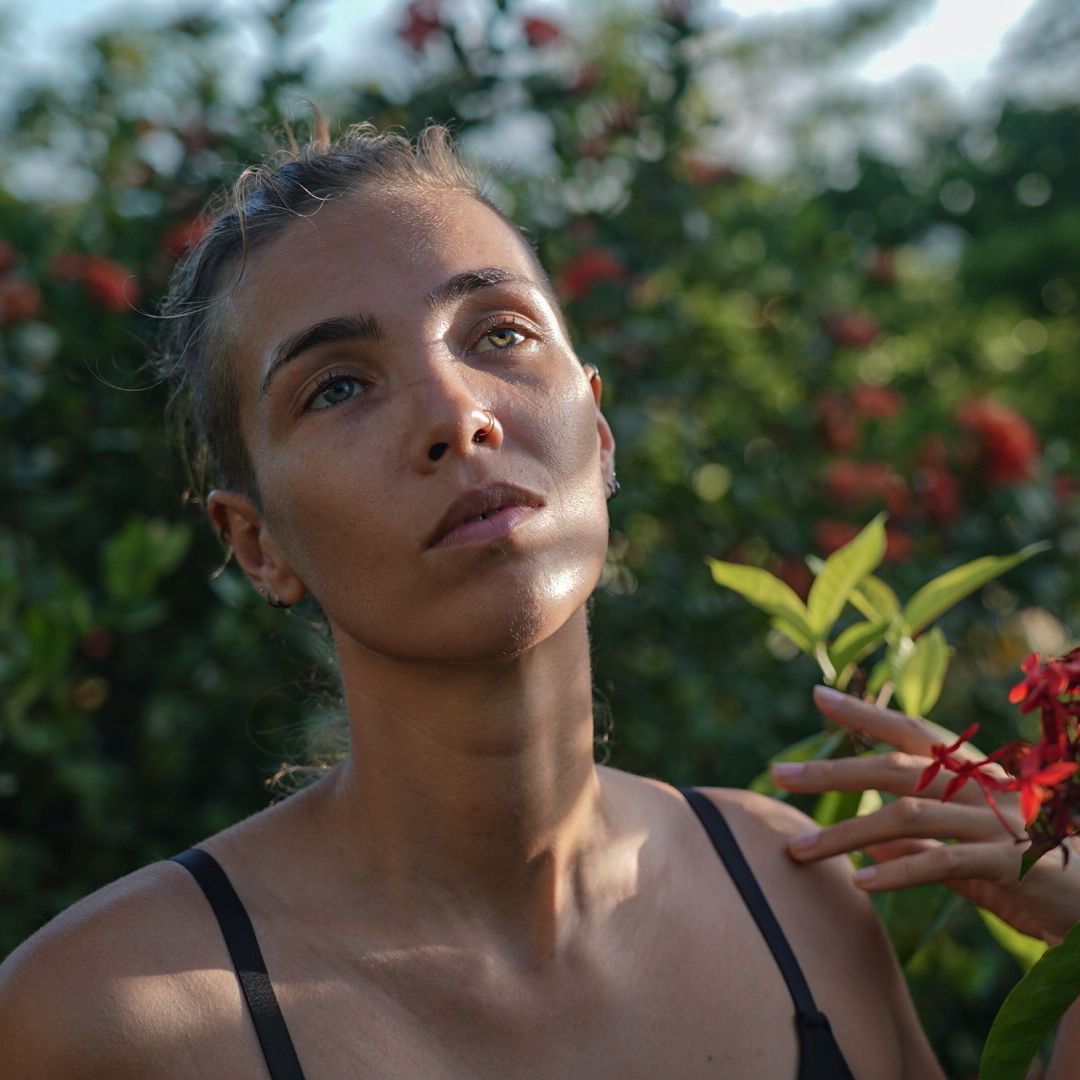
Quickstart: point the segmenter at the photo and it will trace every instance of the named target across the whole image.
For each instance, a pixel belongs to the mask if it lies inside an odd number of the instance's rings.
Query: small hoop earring
[[[615,499],[621,490],[621,486],[614,473],[605,485],[606,497],[608,501]]]
[[[483,428],[479,429],[474,433],[472,441],[478,444],[482,443],[494,432],[496,424],[496,416],[489,410],[486,409],[481,411],[487,419],[487,425]]]

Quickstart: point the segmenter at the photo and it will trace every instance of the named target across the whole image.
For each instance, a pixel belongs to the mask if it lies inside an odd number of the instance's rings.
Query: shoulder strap
[[[703,826],[767,944],[784,979],[795,1006],[800,1052],[799,1080],[851,1080],[850,1070],[834,1037],[827,1017],[817,1007],[800,966],[765,896],[723,815],[712,800],[695,788],[679,788]]]
[[[237,978],[247,1003],[272,1080],[304,1080],[304,1076],[275,994],[248,914],[224,871],[213,857],[201,849],[191,848],[171,858],[192,874],[204,893],[217,919],[235,969]]]

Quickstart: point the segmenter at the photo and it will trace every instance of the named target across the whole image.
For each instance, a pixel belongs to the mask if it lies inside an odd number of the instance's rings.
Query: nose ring
[[[472,441],[475,443],[482,443],[493,433],[496,423],[496,419],[493,413],[489,410],[484,409],[481,413],[486,417],[487,421],[486,425],[475,432]]]

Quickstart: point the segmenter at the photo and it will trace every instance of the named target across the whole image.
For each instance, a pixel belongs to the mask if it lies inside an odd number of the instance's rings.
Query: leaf
[[[942,885],[931,884],[912,887],[896,892],[874,894],[874,901],[901,965],[907,965],[926,944],[940,931],[963,904],[961,898]]]
[[[935,628],[916,641],[910,651],[900,662],[894,662],[893,668],[897,698],[902,710],[912,716],[924,716],[937,701],[940,695],[949,661],[949,648],[941,628]]]
[[[868,653],[884,639],[885,633],[890,625],[888,621],[878,622],[858,622],[846,628],[828,648],[829,657],[839,676],[851,664],[855,663]]]
[[[776,618],[782,618],[792,625],[804,639],[813,640],[815,636],[810,628],[807,609],[796,593],[785,583],[767,571],[757,568],[708,558],[706,561],[716,584],[735,590],[757,608]]]
[[[807,634],[804,626],[797,625],[784,616],[776,616],[772,621],[771,626],[785,635],[803,652],[812,653],[814,649],[814,643]]]
[[[817,823],[823,827],[829,826],[856,816],[861,803],[863,792],[859,791],[849,792],[829,791],[822,794],[816,801],[811,815]]]
[[[1023,1080],[1034,1055],[1068,1008],[1080,995],[1080,924],[1076,924],[1057,947],[1048,949],[1012,989],[994,1020],[982,1053],[979,1074],[982,1080]]]
[[[816,641],[825,640],[856,586],[881,563],[885,549],[884,517],[879,514],[851,541],[833,553],[826,561],[811,587],[807,603],[808,619],[812,635]]]
[[[977,908],[978,912],[988,930],[998,943],[1022,968],[1026,972],[1040,959],[1047,949],[1046,943],[1040,940],[1021,933],[997,916],[983,908]]]
[[[1008,556],[985,556],[955,568],[927,583],[912,596],[904,608],[903,617],[911,634],[917,633],[954,605],[984,585],[1032,557],[1049,549],[1051,545],[1045,541],[1026,546],[1020,551]]]
[[[856,586],[848,600],[868,621],[891,621],[901,610],[900,602],[894,591],[883,581],[875,575],[869,575]]]
[[[769,767],[780,762],[799,762],[831,758],[842,743],[846,733],[837,729],[825,729],[814,733],[784,748],[770,758],[766,769],[748,785],[751,790],[778,798],[786,798],[790,793],[777,787],[772,781]]]

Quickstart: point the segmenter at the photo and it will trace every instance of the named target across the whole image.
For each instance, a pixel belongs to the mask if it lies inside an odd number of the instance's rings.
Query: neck
[[[333,788],[345,823],[343,843],[397,910],[441,908],[473,912],[486,927],[502,929],[515,941],[550,956],[588,902],[584,868],[605,830],[599,782],[593,760],[592,690],[585,613],[581,611],[555,635],[517,658],[481,665],[408,664],[343,649],[341,661],[354,751]]]

